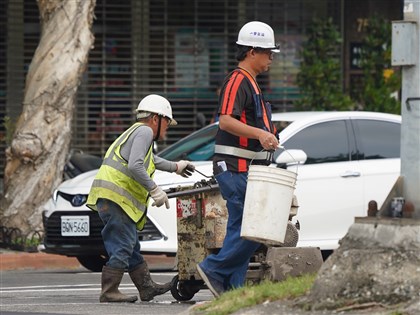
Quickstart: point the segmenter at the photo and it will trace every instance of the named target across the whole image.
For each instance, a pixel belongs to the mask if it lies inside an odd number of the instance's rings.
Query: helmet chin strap
[[[158,141],[158,140],[160,137],[161,128],[161,124],[162,116],[158,115],[159,120],[158,123],[158,128],[157,133],[154,139],[152,140],[157,141]]]

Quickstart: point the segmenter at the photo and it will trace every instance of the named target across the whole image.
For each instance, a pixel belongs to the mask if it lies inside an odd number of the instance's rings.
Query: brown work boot
[[[133,282],[139,291],[141,301],[149,301],[153,300],[154,296],[160,295],[165,293],[171,289],[171,283],[162,284],[158,284],[154,282],[151,278],[149,270],[146,262],[144,262],[131,271],[128,272]]]
[[[112,268],[107,266],[103,266],[102,270],[102,274],[101,283],[102,289],[100,297],[100,302],[130,302],[130,303],[134,302],[138,299],[137,296],[129,296],[124,294],[120,292],[118,288],[124,274],[124,270]]]

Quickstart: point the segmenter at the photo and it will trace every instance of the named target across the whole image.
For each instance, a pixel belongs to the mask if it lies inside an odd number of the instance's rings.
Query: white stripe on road
[[[100,286],[100,284],[95,283],[93,284],[83,284],[65,285],[57,285],[39,286],[33,286],[15,287],[1,287],[0,291],[5,289],[7,290],[20,289],[28,289],[47,288],[56,288],[75,287],[81,287],[96,286]]]
[[[71,288],[67,289],[58,289],[60,290],[54,289],[32,289],[12,290],[8,290],[10,291],[5,290],[1,290],[0,293],[14,293],[41,292],[57,292],[74,291],[72,292],[79,291],[97,291],[101,289],[99,288],[80,288],[78,289]]]
[[[54,291],[58,292],[63,291],[61,292],[72,291],[95,291],[100,290],[101,286],[100,284],[83,284],[79,285],[67,285],[45,286],[38,286],[16,287],[3,287],[0,289],[0,293],[13,293],[34,292],[54,292]],[[133,284],[121,284],[118,288],[126,289],[130,289],[137,290]]]
[[[82,287],[80,288],[87,287],[101,287],[101,283],[93,283],[91,284],[85,284],[63,285],[58,285],[38,286],[34,286],[12,287],[3,287],[5,286],[0,287],[0,292],[7,292],[4,290],[18,290],[23,289],[27,290],[32,289],[36,289],[49,288],[47,289],[56,288],[67,288]],[[170,276],[171,278],[177,274],[178,273],[156,273],[152,272],[151,275],[154,276]],[[132,284],[120,284],[120,287],[134,287],[134,285]]]
[[[74,305],[78,306],[83,305],[106,305],[106,304],[98,302],[96,303],[45,303],[27,304],[13,304],[3,305],[3,307],[8,306],[6,307],[21,306],[49,306]],[[65,315],[64,313],[63,315]]]

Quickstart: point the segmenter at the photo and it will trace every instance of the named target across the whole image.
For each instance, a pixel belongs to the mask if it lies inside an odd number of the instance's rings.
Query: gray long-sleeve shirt
[[[144,159],[153,141],[153,131],[149,126],[143,125],[135,130],[121,147],[121,155],[128,163],[128,168],[134,179],[149,191],[153,189],[157,184],[150,178],[144,165]],[[154,160],[156,169],[171,172],[175,172],[177,168],[176,163],[164,159],[154,154]]]

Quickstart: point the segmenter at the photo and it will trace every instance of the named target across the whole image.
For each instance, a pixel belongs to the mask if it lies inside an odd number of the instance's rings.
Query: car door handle
[[[344,178],[351,177],[357,177],[361,176],[361,173],[356,171],[345,171],[344,173],[340,175],[340,176]]]

